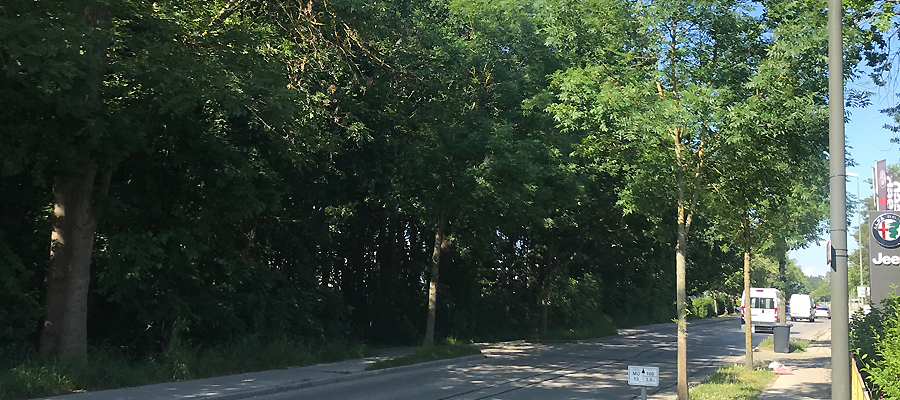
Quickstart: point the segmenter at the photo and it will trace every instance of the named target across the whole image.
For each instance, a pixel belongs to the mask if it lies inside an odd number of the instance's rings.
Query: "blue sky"
[[[863,109],[850,109],[850,120],[845,126],[845,139],[851,156],[859,165],[847,168],[848,173],[857,173],[859,177],[848,177],[847,193],[855,195],[858,187],[860,198],[872,197],[872,188],[870,182],[872,175],[872,169],[878,160],[887,160],[888,164],[896,164],[900,159],[900,146],[889,141],[895,135],[882,127],[892,122],[890,118],[877,111],[900,103],[900,97],[893,91],[883,88],[878,88],[872,84],[856,83],[853,87],[866,89],[874,93],[871,106]],[[789,257],[795,260],[806,275],[824,275],[827,270],[825,245],[828,239],[826,232],[819,243],[813,243],[807,248],[789,253]],[[848,239],[848,247],[851,252],[859,246],[851,235]],[[854,228],[859,222],[859,216],[855,215],[850,219]]]

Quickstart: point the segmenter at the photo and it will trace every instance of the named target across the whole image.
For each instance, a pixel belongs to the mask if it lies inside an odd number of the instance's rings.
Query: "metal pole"
[[[646,386],[641,386],[641,399],[643,400],[647,400],[647,393]]]
[[[872,167],[872,172],[873,180],[872,178],[873,185],[872,183],[873,197],[873,205],[872,210],[874,211],[878,211],[878,207],[877,202],[878,201],[877,190],[878,181],[877,177],[876,168]]]
[[[831,319],[832,329],[832,399],[850,399],[849,311],[848,292],[846,205],[845,151],[844,118],[842,26],[842,0],[828,0],[828,49],[829,97],[829,144],[830,166],[830,235],[835,254],[832,264],[831,289],[833,318]]]
[[[857,181],[857,199],[856,204],[860,206],[860,210],[856,210],[858,214],[859,218],[859,223],[857,227],[857,234],[860,236],[857,238],[858,246],[858,257],[859,278],[860,276],[859,285],[860,287],[865,286],[863,279],[862,256],[862,230],[861,207],[865,203],[861,201],[860,196],[860,182],[859,175],[851,172],[847,172],[846,175],[851,177],[855,177]]]

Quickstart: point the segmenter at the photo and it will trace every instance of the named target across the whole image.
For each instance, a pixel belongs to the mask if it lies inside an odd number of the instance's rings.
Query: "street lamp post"
[[[831,383],[832,399],[851,399],[850,384],[851,380],[849,338],[849,320],[843,316],[849,315],[848,292],[846,203],[845,150],[846,145],[844,127],[843,49],[842,20],[843,12],[841,0],[828,0],[827,8],[828,22],[828,102],[829,110],[830,236],[834,251],[832,270],[834,274],[830,284],[832,296],[832,314],[839,316],[831,320],[832,330],[831,356],[832,376]]]

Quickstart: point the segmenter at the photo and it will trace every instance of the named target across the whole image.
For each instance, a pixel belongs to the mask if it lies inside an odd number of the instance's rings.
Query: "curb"
[[[235,400],[268,395],[295,390],[344,382],[375,376],[405,371],[426,366],[437,366],[469,362],[484,359],[488,357],[480,353],[479,355],[475,355],[439,360],[375,370],[368,370],[356,373],[351,373],[334,377],[277,385],[268,388],[250,389],[245,391],[220,394],[201,395],[197,396],[205,399],[228,400]]]

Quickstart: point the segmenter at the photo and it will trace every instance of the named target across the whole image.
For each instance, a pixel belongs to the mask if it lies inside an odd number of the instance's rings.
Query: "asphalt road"
[[[660,386],[648,389],[649,397],[656,399],[674,396],[676,383],[676,347],[675,324],[661,324],[624,331],[622,335],[575,343],[534,344],[519,342],[486,345],[483,351],[487,356],[485,360],[460,364],[419,368],[346,382],[285,392],[256,398],[266,400],[311,399],[321,400],[342,399],[402,400],[407,399],[451,399],[455,400],[508,399],[622,399],[639,398],[641,388],[627,385],[627,370],[630,365],[659,367]],[[693,382],[701,381],[721,366],[744,361],[743,330],[738,318],[728,318],[723,321],[690,324],[688,330],[689,379]],[[810,339],[830,326],[828,319],[814,322],[793,322],[792,337]],[[770,335],[754,333],[754,346]]]

